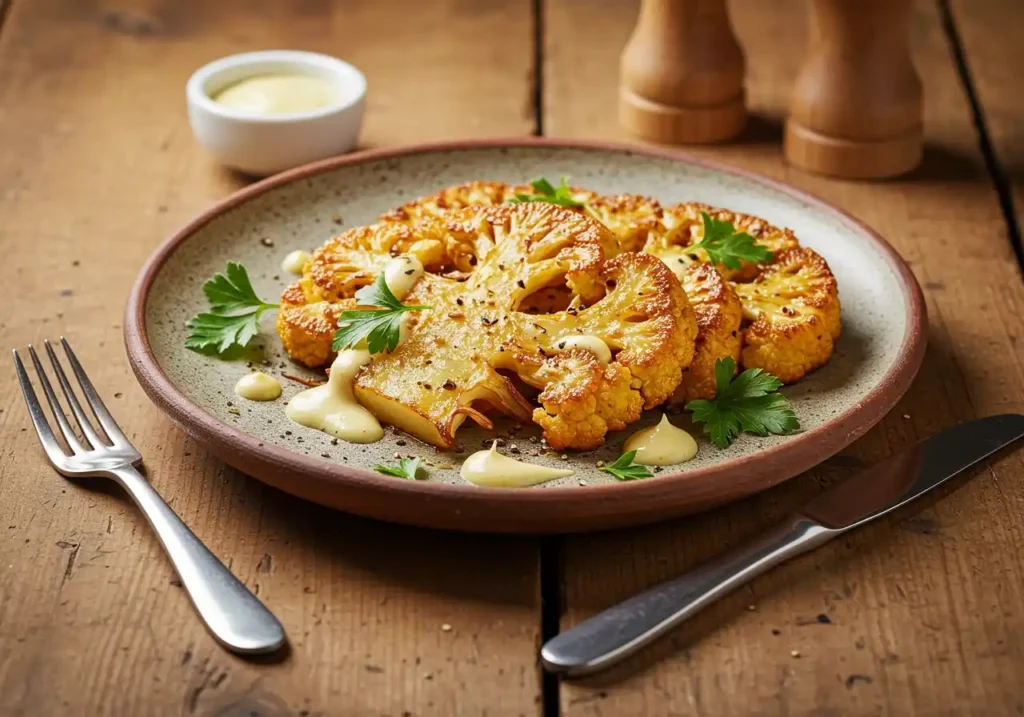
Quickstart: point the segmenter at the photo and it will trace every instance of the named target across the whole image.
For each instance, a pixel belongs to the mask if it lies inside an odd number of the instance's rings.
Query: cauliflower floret
[[[443,217],[448,211],[474,206],[492,206],[502,204],[514,197],[516,191],[529,192],[533,190],[528,187],[516,188],[502,182],[476,181],[448,187],[434,194],[411,201],[380,216],[381,222],[415,223],[430,217]]]
[[[586,203],[586,208],[572,208],[576,212],[585,213],[604,224],[615,236],[621,252],[639,251],[647,239],[649,233],[660,225],[662,209],[657,200],[645,196],[628,194],[612,195],[600,195],[590,190],[577,187],[569,187],[570,195],[577,201]],[[428,217],[443,218],[452,210],[475,206],[492,206],[502,204],[522,194],[534,194],[536,190],[526,185],[511,185],[500,182],[483,182],[477,181],[445,188],[435,194],[412,201],[380,216],[382,222],[414,223]]]
[[[300,282],[288,286],[281,296],[281,302],[276,321],[276,328],[286,351],[292,359],[311,367],[322,366],[333,355],[332,344],[338,317],[343,310],[355,308],[355,299],[346,300],[336,303],[320,300],[308,301]]]
[[[447,254],[444,229],[436,222],[425,222],[415,235],[408,227],[397,225],[376,225],[356,228],[332,238],[314,252],[304,268],[303,276],[282,293],[276,327],[286,350],[292,358],[311,367],[323,365],[334,355],[331,346],[338,316],[343,310],[355,307],[354,296],[359,289],[373,282],[386,263],[395,255],[407,254],[416,256],[429,271],[442,272],[452,266]]]
[[[697,243],[703,238],[703,225],[702,212],[706,212],[714,219],[731,222],[737,231],[748,233],[754,239],[756,244],[764,246],[776,253],[799,245],[791,229],[778,229],[757,217],[710,206],[702,203],[686,202],[665,208],[660,229],[652,232],[643,250],[658,255],[664,255],[669,247],[676,247],[677,254],[684,248]],[[747,281],[753,279],[760,271],[759,265],[743,262],[741,269],[731,269],[720,264],[715,268],[727,279],[735,281]],[[693,260],[708,264],[709,258],[704,250],[698,249],[685,252]]]
[[[744,320],[751,322],[744,332],[744,345],[740,358],[745,368],[759,367],[776,376],[785,383],[797,382],[808,372],[825,364],[832,355],[835,341],[841,333],[840,306],[836,281],[825,260],[810,249],[800,247],[779,252],[753,282],[734,285],[743,307]]]
[[[607,430],[620,430],[640,417],[643,400],[637,391],[631,389],[631,375],[628,369],[615,362],[605,366],[590,352],[580,349],[571,349],[546,360],[535,375],[535,379],[547,382],[538,399],[543,408],[535,408],[532,419],[543,428],[545,439],[555,451],[569,448],[582,450],[602,446]]]
[[[586,199],[588,213],[601,222],[615,235],[621,252],[640,252],[650,234],[660,228],[662,220],[662,209],[657,200],[646,196],[627,194],[605,196],[593,195]],[[572,190],[581,194],[587,190]]]
[[[697,327],[695,315],[677,279],[665,265],[654,257],[644,254],[621,254],[606,262],[601,274],[608,289],[607,295],[595,304],[544,316],[520,316],[522,320],[542,331],[544,336],[560,338],[574,334],[594,335],[603,340],[615,355],[615,362],[629,369],[632,378],[631,383],[643,395],[645,408],[651,408],[667,400],[679,384],[681,371],[692,362]]]
[[[373,282],[385,263],[392,257],[402,254],[415,256],[431,273],[440,273],[452,267],[452,261],[446,250],[447,235],[441,223],[430,221],[418,226],[415,233],[407,226],[396,224],[379,224],[355,228],[333,238],[314,251],[299,282],[309,301],[350,298],[361,288]]]
[[[696,316],[698,330],[693,361],[683,373],[680,385],[673,397],[674,402],[714,398],[716,391],[715,366],[717,359],[731,356],[738,366],[740,357],[742,309],[739,298],[734,290],[711,265],[692,263],[678,275]]]

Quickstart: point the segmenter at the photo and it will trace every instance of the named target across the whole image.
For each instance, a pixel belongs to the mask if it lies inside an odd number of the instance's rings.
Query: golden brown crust
[[[502,182],[474,181],[468,183],[447,187],[434,194],[416,199],[381,215],[379,219],[383,222],[414,223],[426,218],[441,218],[449,211],[474,206],[488,206],[502,204],[514,197],[516,188]]]
[[[785,383],[797,382],[807,373],[825,364],[833,353],[835,341],[841,333],[840,308],[837,283],[826,261],[810,249],[800,247],[779,252],[754,281],[735,285],[749,325],[744,332],[744,347],[741,355],[744,368],[758,367],[773,374]]]
[[[762,245],[774,252],[798,246],[798,241],[791,230],[778,228],[758,217],[696,202],[683,202],[664,209],[661,230],[653,232],[644,250],[656,254],[664,253],[664,247],[673,246],[689,247],[703,239],[703,225],[702,212],[707,212],[712,218],[732,223],[738,230],[750,234],[758,245]],[[727,279],[735,281],[749,281],[759,273],[759,266],[744,262],[742,267],[736,270],[720,265],[715,268]],[[696,261],[707,263],[709,259],[703,250],[695,250],[693,254]]]
[[[299,282],[288,287],[282,295],[280,308],[277,315],[276,327],[285,349],[291,358],[310,367],[322,366],[333,354],[331,346],[337,326],[337,319],[341,312],[347,309],[355,308],[356,300],[350,299],[333,303],[326,301],[315,301],[307,303],[307,298]]]
[[[623,252],[636,252],[641,251],[650,234],[660,228],[662,220],[662,209],[657,200],[646,196],[629,194],[606,195],[594,195],[588,202],[588,212],[606,226],[615,236],[619,244],[619,250]]]
[[[735,291],[710,264],[692,264],[684,271],[682,285],[695,312],[698,329],[693,361],[683,373],[682,380],[672,400],[678,402],[713,398],[716,391],[715,364],[718,359],[731,356],[738,367],[740,358],[742,307]]]

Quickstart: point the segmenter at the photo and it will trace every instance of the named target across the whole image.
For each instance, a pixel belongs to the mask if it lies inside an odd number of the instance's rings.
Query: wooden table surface
[[[371,89],[362,144],[377,147],[446,138],[530,135],[623,139],[615,118],[617,57],[637,14],[630,0],[375,2],[198,0],[0,0],[0,285],[12,289],[0,318],[6,349],[67,334],[144,457],[153,483],[198,535],[280,616],[291,637],[291,652],[278,660],[244,661],[220,650],[200,625],[149,528],[118,490],[63,481],[43,460],[6,357],[0,400],[0,715],[675,715],[1020,714],[1024,699],[1024,451],[1004,453],[926,501],[776,570],[714,606],[660,644],[600,677],[570,683],[542,677],[536,657],[540,639],[754,534],[827,482],[959,420],[1024,408],[1024,294],[1018,216],[1024,206],[1023,6],[1008,0],[920,0],[913,15],[912,46],[925,88],[926,160],[912,176],[888,182],[847,182],[808,176],[782,162],[780,125],[807,36],[806,6],[799,0],[733,0],[735,28],[747,52],[751,126],[735,143],[693,151],[784,179],[850,211],[885,235],[910,262],[926,293],[931,324],[927,357],[916,384],[888,418],[842,454],[780,488],[714,512],[644,528],[548,539],[458,535],[385,525],[305,504],[226,467],[173,427],[134,383],[121,343],[121,310],[136,271],[161,238],[245,181],[218,167],[192,141],[184,110],[184,81],[196,67],[220,55],[269,47],[296,47],[339,55],[365,69]]]

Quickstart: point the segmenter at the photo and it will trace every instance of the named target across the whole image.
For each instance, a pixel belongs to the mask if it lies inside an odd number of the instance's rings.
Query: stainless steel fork
[[[131,496],[156,532],[196,609],[214,637],[228,649],[241,653],[264,653],[274,651],[285,643],[285,633],[278,620],[210,551],[189,529],[134,467],[143,459],[120,429],[98,395],[67,341],[62,338],[61,343],[87,403],[100,428],[95,427],[83,409],[50,342],[45,342],[46,351],[71,412],[80,430],[81,438],[76,434],[62,408],[34,348],[30,344],[28,351],[47,401],[70,454],[65,451],[53,433],[17,350],[13,352],[18,378],[35,428],[47,456],[56,469],[65,476],[104,476],[116,480]]]

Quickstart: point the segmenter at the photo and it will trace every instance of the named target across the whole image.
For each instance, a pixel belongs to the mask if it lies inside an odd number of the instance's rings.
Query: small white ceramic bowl
[[[287,50],[272,50],[238,54],[218,59],[197,70],[187,82],[186,91],[189,120],[197,141],[226,165],[250,174],[264,176],[306,163],[352,150],[357,142],[365,107],[366,79],[357,68],[341,60],[317,53]],[[306,112],[269,115],[260,115],[219,104],[212,98],[225,88],[249,77],[273,73],[305,74],[322,78],[337,86],[337,104]]]

